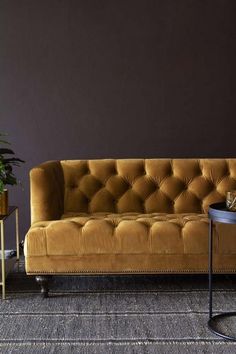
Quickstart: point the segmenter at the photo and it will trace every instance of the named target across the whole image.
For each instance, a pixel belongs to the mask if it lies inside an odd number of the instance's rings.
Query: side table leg
[[[2,292],[2,299],[5,299],[5,247],[4,242],[5,238],[4,233],[4,223],[2,219],[1,221],[1,255],[1,274]]]
[[[17,259],[19,262],[19,213],[18,208],[16,208],[15,213],[15,221],[16,231],[15,229],[16,237],[16,247],[17,255]]]
[[[211,219],[209,221],[209,256],[209,319],[213,318],[212,317],[212,249],[213,244],[212,239],[213,239],[212,235],[213,223]]]

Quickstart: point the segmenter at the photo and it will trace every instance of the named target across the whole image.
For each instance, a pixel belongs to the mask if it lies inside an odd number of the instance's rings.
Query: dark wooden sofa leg
[[[49,287],[49,281],[51,278],[51,276],[49,276],[43,275],[45,276],[39,275],[41,276],[36,276],[36,280],[39,285],[40,285],[41,289],[41,293],[43,297],[43,298],[47,298],[48,297]]]

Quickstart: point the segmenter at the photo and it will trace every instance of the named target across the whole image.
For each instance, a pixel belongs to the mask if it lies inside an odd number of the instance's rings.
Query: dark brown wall
[[[236,156],[235,130],[236,126],[236,20],[236,0],[230,0],[141,0],[19,0],[1,0],[0,5],[0,130],[9,132],[15,151],[28,162],[17,173],[23,181],[25,190],[14,188],[10,201],[21,206],[22,237],[29,225],[29,205],[28,172],[31,167],[43,161],[53,159],[115,157],[200,157]]]

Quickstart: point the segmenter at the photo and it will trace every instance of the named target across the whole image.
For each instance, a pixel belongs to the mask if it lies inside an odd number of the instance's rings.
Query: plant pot
[[[7,215],[8,213],[8,190],[6,189],[4,189],[3,193],[0,193],[0,215]]]

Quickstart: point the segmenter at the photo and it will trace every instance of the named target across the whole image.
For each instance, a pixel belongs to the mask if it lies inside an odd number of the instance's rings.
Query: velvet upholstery
[[[207,272],[208,238],[208,221],[207,212],[209,204],[225,200],[226,191],[236,189],[236,159],[126,159],[118,160],[107,159],[103,160],[80,160],[50,161],[32,169],[30,174],[31,190],[31,227],[26,236],[25,248],[26,262],[26,270],[28,274],[53,273],[59,274],[70,273],[78,273],[171,272]],[[235,226],[218,224],[214,228],[215,239],[214,256],[214,270],[218,272],[236,272],[236,249]]]

